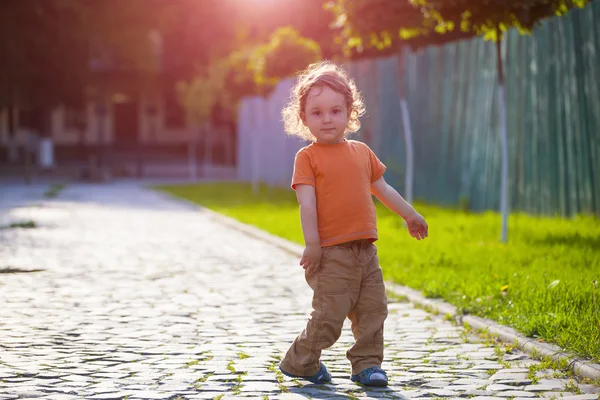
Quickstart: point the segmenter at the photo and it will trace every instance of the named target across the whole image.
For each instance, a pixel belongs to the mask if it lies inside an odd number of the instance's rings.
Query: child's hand
[[[415,212],[414,213],[405,218],[408,230],[411,236],[419,240],[423,239],[428,237],[428,226],[426,222],[422,216],[419,213]]]
[[[302,257],[300,261],[300,265],[310,274],[316,272],[320,265],[321,256],[322,252],[320,245],[309,245],[305,247]]]

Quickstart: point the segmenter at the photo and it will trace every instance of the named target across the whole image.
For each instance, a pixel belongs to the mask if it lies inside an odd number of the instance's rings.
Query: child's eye
[[[332,113],[337,114],[341,111],[337,109],[335,110],[332,111],[334,112]]]
[[[312,114],[312,115],[319,116],[321,114],[320,111],[314,111]]]

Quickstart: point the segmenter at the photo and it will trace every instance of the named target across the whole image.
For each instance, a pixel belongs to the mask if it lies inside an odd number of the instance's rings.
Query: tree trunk
[[[213,143],[213,135],[215,132],[216,127],[211,124],[207,123],[204,128],[205,138],[204,149],[203,166],[204,164],[203,171],[203,176],[207,178],[209,169],[212,167]]]
[[[96,175],[94,179],[104,180],[107,178],[106,151],[106,147],[108,144],[108,123],[107,118],[108,112],[106,99],[104,95],[101,95],[97,101],[95,110],[97,122],[96,133],[97,142],[95,148],[96,146],[95,156],[91,162],[94,171],[93,176]]]
[[[253,106],[250,112],[253,117],[252,118],[253,125],[251,130],[252,134],[252,152],[253,156],[252,177],[252,187],[254,195],[258,195],[260,190],[260,135],[260,130],[262,125],[260,120],[262,116],[262,111],[260,108],[263,103],[259,103],[256,97],[252,102]]]
[[[413,201],[413,179],[414,157],[412,134],[409,111],[406,99],[406,91],[404,79],[405,75],[405,65],[404,52],[401,52],[398,60],[399,78],[400,106],[401,110],[405,144],[406,167],[405,174],[405,198],[407,202],[412,203]]]
[[[16,106],[12,105],[8,108],[8,159],[9,163],[14,164],[18,163],[19,159],[18,138],[17,139],[18,129],[18,121],[17,110]]]
[[[24,177],[26,185],[31,183],[31,153],[28,145],[24,145]]]
[[[254,195],[258,195],[260,190],[259,184],[260,182],[260,145],[258,136],[259,132],[256,127],[251,131],[253,136],[252,139],[252,164],[253,162],[252,171],[252,188]]]
[[[502,219],[501,242],[508,243],[508,219],[509,215],[508,198],[508,165],[509,161],[508,154],[508,141],[507,126],[506,107],[504,74],[501,49],[502,41],[502,34],[499,29],[496,43],[498,78],[498,91],[500,112],[501,134],[502,160],[501,163],[501,196],[500,207]]]
[[[197,165],[196,148],[197,140],[195,136],[188,143],[188,167],[189,179],[193,181],[197,180]]]

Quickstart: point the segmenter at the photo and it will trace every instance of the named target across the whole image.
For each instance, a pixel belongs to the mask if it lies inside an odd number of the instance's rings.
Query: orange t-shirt
[[[376,212],[371,193],[371,184],[383,176],[386,168],[366,144],[351,140],[345,140],[338,144],[327,144],[313,143],[303,148],[296,154],[292,184],[294,191],[297,185],[306,184],[315,187],[319,234],[321,246],[330,246],[345,242],[361,239],[377,240]]]

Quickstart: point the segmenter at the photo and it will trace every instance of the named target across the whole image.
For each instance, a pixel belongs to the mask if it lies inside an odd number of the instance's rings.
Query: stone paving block
[[[450,385],[450,381],[429,381],[431,382],[427,382],[420,386],[423,388],[436,388],[440,389],[449,387]]]
[[[514,390],[515,388],[516,387],[512,385],[500,384],[493,384],[488,386],[487,385],[486,389],[494,392],[498,392],[505,391]]]
[[[215,391],[214,392],[208,391],[202,391],[202,392],[192,395],[187,395],[186,394],[185,399],[192,400],[211,400],[218,396],[224,395],[224,393]]]
[[[146,391],[141,391],[135,392],[128,398],[130,399],[159,400],[164,400],[168,399],[172,396],[171,395],[167,393],[161,393],[156,391],[148,390],[144,390]]]
[[[31,379],[30,378],[18,377],[10,377],[12,378],[7,378],[1,379],[5,382],[10,383],[14,383],[27,382]]]
[[[504,380],[500,379],[495,382],[497,384],[502,384],[516,386],[524,386],[531,385],[533,380],[525,378],[527,379],[510,379]]]
[[[18,392],[18,397],[28,399],[41,398],[47,395],[48,394],[42,391],[33,389],[34,390],[26,390],[20,389]]]
[[[428,390],[423,390],[422,393],[423,394],[431,395],[431,397],[454,397],[459,395],[459,393],[455,391],[447,389],[426,389]]]
[[[247,392],[265,393],[274,392],[281,392],[281,390],[277,384],[272,382],[245,382],[242,384],[241,391],[242,393]]]
[[[452,391],[461,392],[467,392],[476,390],[481,388],[483,386],[481,385],[450,385],[445,387],[447,389]]]
[[[199,390],[203,392],[205,391],[224,392],[228,391],[235,385],[231,384],[209,383],[211,382],[207,383],[201,383],[199,386]]]
[[[74,383],[84,383],[93,382],[94,380],[95,379],[91,376],[79,375],[69,375],[65,376],[62,376],[60,379],[67,382]]]
[[[122,399],[135,393],[136,392],[126,391],[117,391],[113,392],[103,393],[98,394],[86,395],[85,397],[86,399],[97,400],[122,400]]]
[[[526,386],[524,389],[528,391],[535,392],[543,392],[555,390],[560,389],[564,387],[564,383],[560,381],[556,381],[555,383],[540,383]]]
[[[597,394],[600,392],[599,391],[598,387],[591,384],[581,384],[581,383],[577,385],[581,392],[585,394]]]
[[[494,395],[494,392],[487,390],[479,389],[475,389],[477,390],[470,390],[461,394],[461,397],[466,397],[468,398],[482,396],[489,396]]]
[[[509,398],[516,397],[520,397],[529,398],[536,397],[536,393],[524,391],[514,390],[506,390],[508,391],[503,391],[496,394],[496,396],[501,397],[511,397]]]
[[[49,395],[44,398],[44,400],[70,400],[79,399],[81,398],[75,395],[57,394],[52,394],[54,395]]]
[[[476,396],[471,399],[473,400],[497,400],[497,398],[492,396]]]
[[[482,386],[491,384],[493,382],[490,380],[485,379],[465,378],[461,378],[452,381],[453,386],[454,385],[477,385]]]
[[[283,393],[281,394],[280,394],[269,396],[269,400],[305,400],[308,398],[305,396],[300,394],[292,393]]]
[[[545,399],[549,399],[554,400],[561,399],[564,397],[576,395],[573,393],[561,391],[553,391],[551,392],[541,393],[535,394],[540,398]]]

